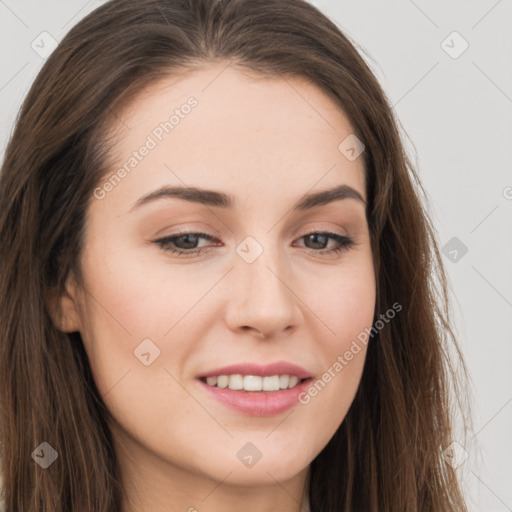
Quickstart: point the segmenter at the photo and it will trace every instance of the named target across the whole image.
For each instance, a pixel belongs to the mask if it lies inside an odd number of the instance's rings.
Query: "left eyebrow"
[[[176,198],[209,206],[228,209],[233,208],[235,204],[235,200],[233,196],[221,192],[194,187],[164,186],[138,199],[129,210],[130,212],[148,203],[164,198]],[[354,199],[366,206],[366,202],[359,191],[347,185],[341,185],[334,188],[307,194],[300,198],[291,209],[295,211],[304,211],[316,207],[326,205],[337,200]]]
[[[294,205],[293,210],[298,211],[302,211],[316,207],[326,205],[337,200],[352,199],[360,202],[366,206],[366,202],[359,191],[347,185],[340,185],[340,186],[322,191],[311,193],[304,196]]]

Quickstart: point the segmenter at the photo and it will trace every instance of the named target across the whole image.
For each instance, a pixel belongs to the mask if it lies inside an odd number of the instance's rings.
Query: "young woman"
[[[448,319],[447,284],[433,228],[422,200],[420,182],[404,151],[389,103],[363,59],[340,30],[314,7],[302,0],[112,0],[94,11],[70,31],[44,65],[25,100],[5,155],[0,182],[0,375],[2,463],[5,506],[8,511],[172,511],[325,512],[346,511],[441,512],[466,510],[455,470],[442,455],[453,440],[449,404],[455,375],[446,354],[456,344]]]

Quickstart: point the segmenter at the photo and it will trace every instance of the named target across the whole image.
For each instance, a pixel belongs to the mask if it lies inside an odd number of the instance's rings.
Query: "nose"
[[[272,250],[266,246],[261,255],[249,263],[235,253],[235,262],[233,270],[230,275],[227,304],[226,322],[231,330],[241,333],[246,332],[252,332],[262,338],[279,338],[291,334],[298,326],[302,319],[300,304],[303,304],[294,288],[289,268],[283,260],[277,256],[277,249]]]

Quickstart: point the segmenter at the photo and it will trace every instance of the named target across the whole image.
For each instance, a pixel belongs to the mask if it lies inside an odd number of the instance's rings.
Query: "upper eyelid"
[[[192,231],[180,231],[161,237],[157,240],[165,240],[177,238],[188,235],[200,235],[201,238],[207,237],[214,240],[220,240],[217,236],[202,231],[196,230],[195,231],[191,230]],[[350,238],[349,234],[340,233],[336,231],[329,229],[310,229],[296,238],[302,238],[311,234],[322,234],[333,235]]]

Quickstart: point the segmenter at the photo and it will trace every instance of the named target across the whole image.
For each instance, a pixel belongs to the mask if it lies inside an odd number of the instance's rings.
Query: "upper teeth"
[[[222,375],[211,377],[207,377],[206,381],[208,385],[223,388],[228,388],[234,390],[259,391],[275,391],[282,389],[292,388],[298,384],[299,380],[297,376],[281,375],[265,376],[265,377],[249,375],[233,374],[235,375]]]

